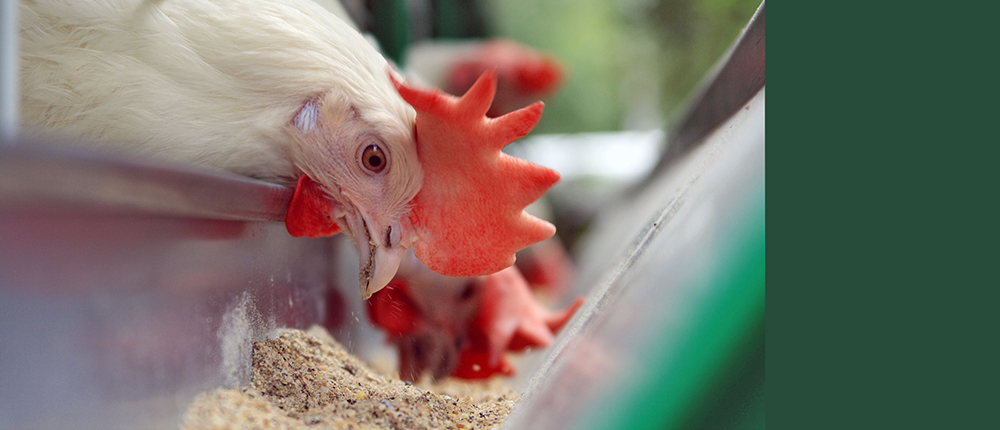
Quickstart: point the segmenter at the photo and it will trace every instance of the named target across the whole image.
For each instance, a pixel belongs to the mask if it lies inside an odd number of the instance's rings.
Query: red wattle
[[[287,231],[294,237],[307,237],[312,238],[332,236],[340,232],[340,228],[336,223],[333,217],[333,205],[318,186],[320,185],[306,175],[302,175],[296,186],[286,214],[285,221]]]

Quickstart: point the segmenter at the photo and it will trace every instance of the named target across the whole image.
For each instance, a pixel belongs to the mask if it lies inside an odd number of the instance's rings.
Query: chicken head
[[[333,91],[316,99],[307,101],[290,123],[288,132],[300,143],[293,146],[293,159],[304,173],[299,179],[286,215],[286,226],[290,234],[297,237],[329,236],[344,230],[357,245],[360,260],[359,283],[362,297],[367,299],[371,294],[386,285],[396,272],[404,251],[410,247],[413,236],[408,214],[409,204],[420,188],[422,173],[413,136],[412,113],[397,95],[389,94],[398,105],[395,114],[385,107],[371,106],[365,109],[357,108],[355,98],[342,97]]]
[[[456,98],[435,90],[419,90],[401,82],[390,72],[389,77],[402,99],[417,111],[408,137],[394,127],[383,127],[335,101],[308,102],[291,123],[309,144],[300,146],[309,150],[300,158],[306,176],[300,179],[285,220],[289,231],[294,236],[318,237],[345,231],[356,241],[361,259],[360,284],[363,299],[369,297],[392,280],[404,250],[412,246],[418,259],[434,271],[449,276],[477,276],[491,274],[513,265],[517,251],[554,235],[554,226],[522,211],[560,179],[556,172],[502,153],[500,149],[528,133],[539,120],[543,106],[540,102],[498,118],[485,117],[496,90],[496,73],[486,71],[464,96]]]

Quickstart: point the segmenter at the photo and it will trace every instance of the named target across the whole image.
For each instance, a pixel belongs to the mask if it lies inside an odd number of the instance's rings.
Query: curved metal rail
[[[115,159],[93,154],[54,148],[52,142],[40,142],[36,139],[18,139],[13,146],[0,146],[0,210],[42,206],[48,208],[77,205],[98,206],[112,209],[163,215],[249,221],[282,221],[293,191],[289,188],[220,171],[165,165],[137,159]]]

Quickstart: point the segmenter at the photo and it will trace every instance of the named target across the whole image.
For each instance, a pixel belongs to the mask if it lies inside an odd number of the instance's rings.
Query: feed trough
[[[0,428],[165,428],[176,428],[196,395],[222,387],[237,388],[250,384],[252,343],[269,339],[279,327],[306,329],[335,315],[329,290],[341,291],[349,306],[345,326],[334,334],[352,352],[363,356],[382,345],[377,333],[363,321],[351,272],[342,238],[292,239],[282,222],[292,190],[234,175],[68,151],[56,143],[22,138],[0,148],[0,388]],[[646,180],[625,191],[599,213],[574,254],[580,267],[572,293],[585,296],[586,302],[549,348],[526,355],[510,384],[520,396],[503,428],[754,428],[763,427],[764,227],[764,11],[763,4],[743,34],[700,86],[678,128],[668,136],[663,158]]]

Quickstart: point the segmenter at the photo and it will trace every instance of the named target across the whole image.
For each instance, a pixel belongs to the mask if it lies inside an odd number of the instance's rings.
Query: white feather
[[[310,100],[301,108],[299,112],[294,118],[293,123],[302,133],[309,133],[315,128],[319,119],[319,108],[315,101]]]
[[[159,158],[211,166],[276,182],[291,182],[304,170],[315,170],[322,177],[331,166],[297,166],[293,151],[303,160],[330,152],[330,148],[301,148],[300,129],[290,125],[306,101],[329,97],[346,98],[362,117],[353,127],[372,129],[390,145],[400,145],[398,158],[414,158],[406,168],[418,172],[387,200],[411,199],[420,183],[412,134],[414,111],[398,96],[387,78],[387,63],[350,24],[309,0],[93,0],[22,0],[21,31],[22,126],[26,129],[47,130],[96,140],[101,148],[143,153]],[[315,178],[334,188],[334,179]]]

